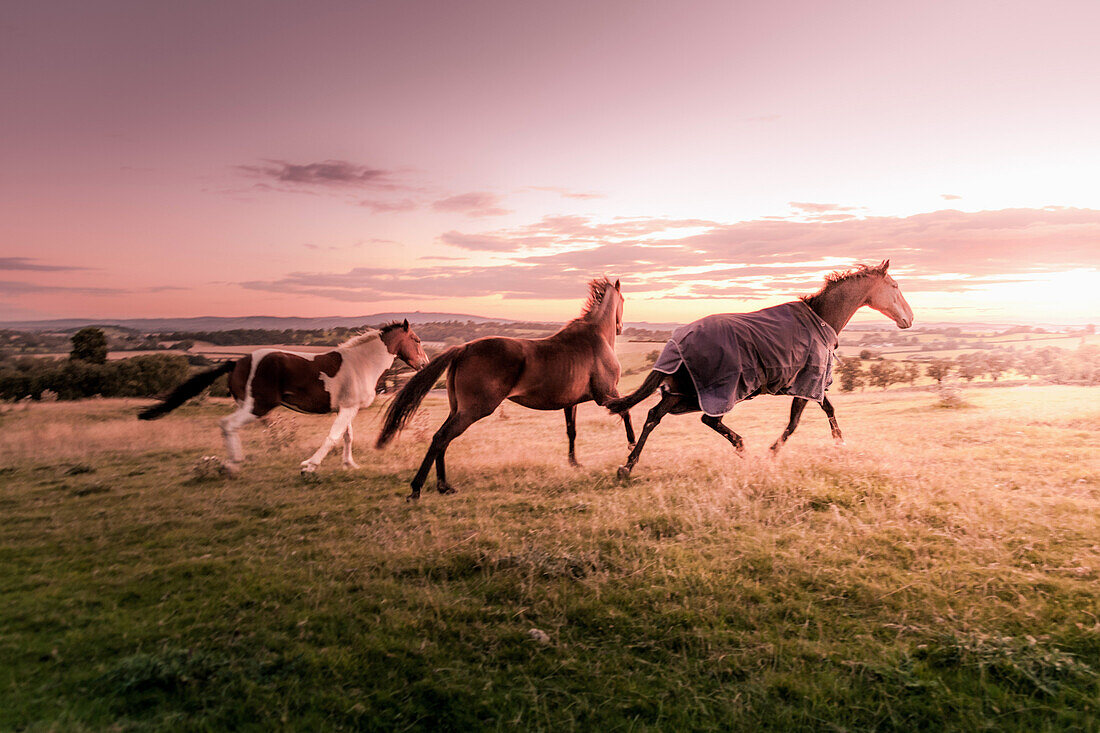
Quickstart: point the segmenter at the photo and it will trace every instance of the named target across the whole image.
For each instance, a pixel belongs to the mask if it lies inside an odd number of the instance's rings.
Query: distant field
[[[1098,730],[1100,721],[1100,389],[1050,386],[967,390],[968,409],[943,410],[932,392],[840,393],[835,402],[849,447],[833,448],[824,417],[813,405],[781,458],[769,460],[765,448],[781,431],[790,401],[767,397],[737,406],[728,421],[749,443],[744,461],[693,416],[669,417],[656,433],[629,484],[613,479],[626,451],[620,423],[589,404],[579,412],[578,471],[567,466],[563,417],[512,406],[474,426],[451,447],[448,473],[460,493],[441,497],[428,486],[419,505],[404,503],[408,480],[446,409],[443,398],[430,396],[425,415],[389,451],[373,452],[377,408],[357,420],[359,472],[344,472],[333,455],[312,481],[297,476],[297,463],[314,449],[329,419],[286,414],[280,427],[243,432],[250,459],[240,479],[197,478],[194,467],[201,455],[223,455],[216,419],[228,410],[223,401],[187,406],[156,424],[135,421],[137,399],[34,404],[0,413],[0,730],[433,729]]]

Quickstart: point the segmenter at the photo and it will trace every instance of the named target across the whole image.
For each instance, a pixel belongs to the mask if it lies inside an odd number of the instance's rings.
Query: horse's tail
[[[632,393],[604,404],[612,413],[621,415],[650,395],[655,391],[666,374],[658,371],[651,371],[641,385]]]
[[[197,395],[223,374],[231,372],[236,365],[236,360],[227,360],[215,368],[196,374],[181,384],[161,402],[140,412],[137,417],[142,420],[151,420],[159,418],[179,407],[189,399]]]
[[[420,404],[424,397],[455,358],[464,350],[465,346],[457,346],[446,350],[414,375],[394,398],[386,411],[382,429],[376,441],[376,448],[383,448],[392,440],[398,430],[402,429]]]

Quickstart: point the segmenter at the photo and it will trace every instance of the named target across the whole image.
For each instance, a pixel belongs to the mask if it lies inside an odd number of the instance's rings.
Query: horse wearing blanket
[[[196,375],[182,384],[161,403],[141,412],[139,418],[145,420],[156,419],[175,409],[210,385],[222,374],[229,374],[228,387],[237,404],[237,410],[220,421],[228,455],[227,468],[235,474],[244,458],[238,430],[281,405],[303,413],[324,414],[336,411],[337,416],[321,447],[300,465],[303,473],[312,472],[342,437],[343,441],[343,465],[347,468],[359,468],[352,456],[352,422],[358,411],[371,405],[374,400],[379,377],[398,357],[417,370],[429,363],[419,339],[406,321],[385,326],[380,330],[369,330],[346,341],[330,352],[304,353],[265,348],[235,361],[230,360],[213,369]]]
[[[902,329],[911,327],[914,315],[895,281],[887,274],[889,260],[876,267],[861,266],[852,271],[831,273],[819,293],[753,313],[712,315],[676,330],[641,387],[631,394],[606,404],[614,414],[622,414],[660,387],[662,398],[650,411],[637,443],[618,472],[620,478],[628,477],[639,458],[647,438],[665,415],[703,411],[702,422],[726,438],[740,455],[744,449],[743,439],[721,421],[736,403],[763,393],[794,396],[788,427],[770,448],[775,454],[796,428],[807,401],[819,402],[828,417],[834,440],[844,441],[826,392],[832,380],[832,357],[840,332],[858,309],[864,305],[887,315]]]

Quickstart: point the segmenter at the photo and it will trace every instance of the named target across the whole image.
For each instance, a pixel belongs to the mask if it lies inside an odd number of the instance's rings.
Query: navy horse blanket
[[[820,403],[832,381],[832,355],[838,343],[836,332],[802,301],[795,301],[749,313],[711,315],[676,329],[652,369],[671,375],[684,365],[694,384],[702,411],[709,416],[723,416],[738,402],[762,394],[791,395]]]

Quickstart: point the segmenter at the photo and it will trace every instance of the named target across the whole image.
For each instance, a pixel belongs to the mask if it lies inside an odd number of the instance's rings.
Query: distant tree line
[[[360,328],[337,327],[326,329],[235,329],[223,331],[182,331],[164,332],[150,335],[158,341],[177,342],[205,342],[221,346],[232,346],[262,344],[284,344],[334,346],[360,333]],[[561,323],[515,322],[442,321],[414,324],[413,328],[422,340],[453,345],[488,336],[500,336],[526,338],[539,338],[551,335],[561,328]],[[664,341],[671,335],[671,331],[625,328],[622,338],[629,340],[646,340]],[[378,327],[383,324],[374,324],[369,327]]]
[[[623,330],[622,338],[631,341],[645,341],[664,342],[671,338],[672,330],[646,329],[632,327],[628,327]]]
[[[893,361],[877,358],[864,369],[864,362],[873,356],[868,350],[861,351],[860,356],[839,357],[836,373],[841,391],[851,391],[869,386],[884,389],[895,383],[914,383],[921,375],[923,364],[923,374],[939,383],[951,376],[970,382],[983,377],[996,381],[1011,372],[1023,377],[1038,377],[1057,384],[1074,384],[1093,385],[1100,384],[1100,345],[1083,344],[1074,350],[1049,347],[1022,352],[997,351],[975,352],[962,354],[953,359],[933,359],[927,362]]]
[[[200,341],[222,346],[233,346],[263,344],[281,344],[335,346],[371,327],[376,328],[384,324],[365,325],[361,328],[341,327],[322,329],[234,329],[222,331],[184,331],[166,332],[155,334],[156,338],[162,341]],[[546,324],[448,321],[414,324],[413,328],[423,341],[465,341],[488,335],[540,335],[552,333],[557,328]]]
[[[187,343],[192,345],[197,341],[223,346],[267,344],[322,345],[335,345],[359,333],[359,329],[342,327],[327,329],[234,329],[222,331],[176,331],[151,334],[158,341]]]
[[[165,349],[153,335],[141,333],[128,328],[109,326],[111,327],[87,327],[83,329],[68,329],[55,332],[36,332],[7,329],[0,329],[0,358],[12,357],[22,355],[54,354],[67,352],[70,348],[72,336],[90,328],[103,334],[109,351],[147,351]]]

